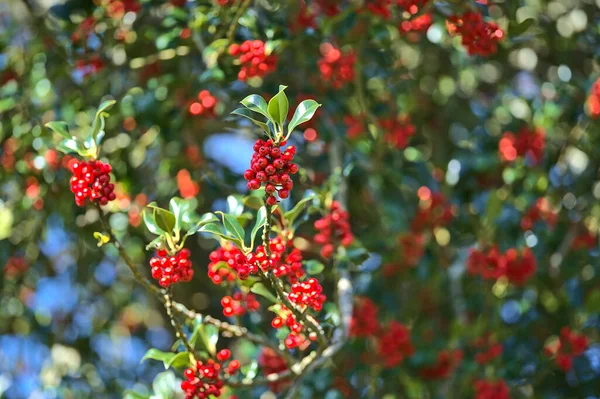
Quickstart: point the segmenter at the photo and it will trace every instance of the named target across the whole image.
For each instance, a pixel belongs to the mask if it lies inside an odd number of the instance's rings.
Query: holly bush
[[[0,4],[2,27],[0,38],[0,262],[3,266],[0,306],[0,396],[8,398],[327,398],[478,398],[598,398],[600,391],[600,279],[600,137],[600,66],[596,59],[600,36],[600,3],[589,0],[558,1],[442,0],[78,0],[56,1],[16,0]]]

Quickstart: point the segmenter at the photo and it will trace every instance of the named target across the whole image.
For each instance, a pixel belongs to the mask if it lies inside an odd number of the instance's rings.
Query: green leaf
[[[269,291],[263,283],[259,282],[252,286],[250,290],[254,293],[258,295],[262,296],[272,302],[277,303],[278,303],[278,299]]]
[[[292,225],[296,219],[305,208],[305,205],[317,197],[316,195],[312,195],[307,197],[306,197],[301,200],[290,210],[286,212],[285,211],[284,217],[288,223],[288,224]]]
[[[165,233],[163,229],[159,227],[156,221],[154,214],[154,212],[150,212],[148,209],[144,209],[143,213],[142,211],[142,216],[145,224],[148,230],[153,234],[157,235],[161,235]]]
[[[292,132],[297,126],[310,120],[321,105],[313,100],[309,99],[301,102],[296,109],[288,127],[288,132]]]
[[[83,156],[86,152],[86,150],[82,143],[77,140],[73,139],[66,139],[59,142],[57,146],[57,149],[65,154],[76,153]]]
[[[176,223],[176,219],[175,215],[171,212],[161,208],[149,205],[147,206],[153,208],[153,215],[157,226],[162,230],[168,233],[172,233]]]
[[[219,330],[216,326],[208,324],[203,323],[199,323],[196,327],[195,333],[200,341],[208,352],[213,355],[216,353],[216,345],[218,341],[219,337]]]
[[[117,102],[114,100],[109,100],[101,103],[96,113],[89,136],[89,137],[97,147],[100,143],[105,134],[104,127],[105,129],[105,122],[104,118],[108,115],[106,111],[113,106]]]
[[[278,124],[283,125],[286,120],[289,109],[289,105],[287,97],[284,91],[288,86],[279,85],[279,92],[269,101],[268,106],[268,112],[274,121],[280,123]]]
[[[170,367],[172,367],[175,369],[181,369],[189,366],[190,362],[190,359],[189,352],[185,351],[186,352],[181,352],[172,357],[169,361],[164,363],[166,369]]]
[[[509,37],[513,38],[514,37],[519,36],[529,29],[535,22],[536,21],[532,18],[528,18],[526,19],[520,23],[511,23],[509,26]]]
[[[234,216],[220,212],[215,212],[221,214],[223,218],[223,223],[226,231],[234,237],[238,239],[243,243],[245,239],[245,234],[244,230]]]
[[[50,122],[44,125],[46,126],[46,127],[59,134],[63,137],[67,139],[71,139],[72,137],[68,130],[68,126],[67,123],[60,121],[53,121],[55,122]]]
[[[222,238],[235,244],[239,249],[244,249],[243,242],[239,239],[228,235],[223,233],[221,227],[213,223],[209,223],[200,227],[197,232],[205,232]]]
[[[228,211],[227,213],[232,215],[236,217],[238,217],[242,214],[244,207],[243,203],[243,199],[241,195],[229,195],[227,198]]]
[[[168,365],[176,355],[175,353],[171,352],[163,352],[154,348],[149,349],[139,363],[146,361],[144,360],[148,359],[156,360],[164,362],[165,368],[168,368]]]
[[[152,385],[154,394],[153,399],[173,399],[175,390],[177,390],[179,385],[175,377],[174,373],[170,371],[166,371],[157,375],[154,380]]]
[[[265,100],[260,95],[252,94],[243,99],[240,103],[250,110],[258,113],[264,116],[268,119],[272,119],[270,115],[269,116],[268,106]]]
[[[306,270],[309,275],[314,275],[322,273],[325,268],[325,266],[320,262],[316,260],[310,260],[306,262]]]
[[[231,114],[238,115],[244,117],[248,119],[263,130],[267,135],[270,135],[269,126],[265,123],[254,119],[254,115],[247,109],[243,108],[239,108],[231,112]]]
[[[207,224],[215,222],[217,222],[220,220],[212,213],[204,213],[196,223],[195,219],[194,221],[196,224],[187,232],[186,236],[192,235],[199,231],[201,227]]]
[[[251,246],[250,244],[251,249],[254,249],[254,244],[256,236],[258,232],[265,224],[267,220],[266,212],[266,208],[263,206],[264,207],[260,208],[257,214],[255,224],[251,232]]]
[[[192,206],[190,202],[181,198],[175,197],[170,200],[169,205],[170,210],[175,217],[175,225],[174,227],[176,231],[180,231],[184,220],[192,210]]]
[[[244,379],[251,380],[255,378],[253,377],[256,377],[258,370],[258,364],[256,360],[254,360],[249,364],[247,364],[240,369],[242,370],[240,370],[244,376]]]

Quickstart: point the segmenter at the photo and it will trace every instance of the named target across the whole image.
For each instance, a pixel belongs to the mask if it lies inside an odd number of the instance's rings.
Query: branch
[[[191,357],[195,360],[196,358],[194,349],[191,345],[183,331],[182,327],[179,323],[175,318],[173,314],[173,304],[170,289],[164,295],[164,303],[167,314],[174,329],[176,333],[176,337],[180,339],[183,343]]]
[[[239,20],[244,14],[248,9],[251,6],[252,0],[241,0],[242,2],[237,10],[231,23],[228,29],[226,37],[230,43],[233,41],[235,33],[236,32]]]

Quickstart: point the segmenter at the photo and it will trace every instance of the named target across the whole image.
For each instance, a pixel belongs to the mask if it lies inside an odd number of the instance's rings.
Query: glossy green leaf
[[[268,102],[268,112],[274,121],[282,125],[283,125],[286,120],[289,109],[289,105],[287,97],[284,91],[288,86],[279,86],[279,92]]]
[[[154,394],[151,399],[174,399],[175,397],[174,392],[179,388],[179,384],[173,372],[167,371],[157,375],[154,380],[152,385]]]
[[[265,133],[270,134],[269,128],[267,124],[263,122],[259,121],[254,118],[254,114],[247,109],[243,108],[239,108],[231,112],[232,114],[244,117],[248,119],[252,122],[257,126],[261,128]]]
[[[175,226],[176,220],[175,216],[172,212],[165,210],[161,208],[154,208],[154,217],[157,224],[159,228],[160,228],[166,232],[171,233]]]
[[[189,352],[185,351],[186,352],[180,352],[175,355],[171,359],[164,363],[165,368],[173,367],[175,369],[181,369],[189,366],[190,364],[190,359]]]
[[[223,224],[227,233],[234,237],[238,239],[243,243],[245,239],[245,234],[244,230],[235,217],[231,215],[220,212],[215,212],[221,214],[223,219]]]
[[[83,156],[86,152],[86,150],[82,143],[74,139],[66,139],[60,141],[57,145],[57,149],[62,152],[66,154],[76,153]]]
[[[189,200],[185,200],[181,198],[175,197],[170,200],[169,205],[170,210],[175,217],[175,224],[174,229],[177,231],[181,230],[182,225],[184,220],[192,210],[192,206]]]
[[[141,360],[141,363],[148,359],[156,360],[164,362],[165,368],[168,368],[168,365],[176,355],[176,353],[170,352],[163,352],[154,348],[150,348],[146,353]]]
[[[219,330],[216,326],[200,322],[196,326],[194,332],[192,336],[194,339],[194,346],[198,343],[202,344],[202,347],[208,351],[208,353],[215,355],[216,351],[216,347],[219,337]]]
[[[192,235],[199,231],[201,228],[203,226],[210,223],[219,222],[219,220],[217,216],[212,213],[207,213],[202,215],[199,219],[199,220],[192,219],[195,224],[191,229],[189,229],[186,235]]]
[[[46,126],[46,127],[59,134],[63,137],[67,139],[71,139],[72,137],[68,130],[68,126],[67,123],[60,121],[53,121],[55,122],[50,122],[44,125]]]
[[[150,209],[144,209],[143,213],[142,211],[142,216],[147,229],[152,233],[156,235],[161,235],[165,233],[163,229],[159,227],[156,221],[154,214],[154,212],[149,210]]]
[[[535,22],[536,21],[532,18],[528,18],[519,23],[511,23],[509,27],[509,31],[508,34],[510,38],[518,36],[522,34],[530,28]]]
[[[310,260],[305,263],[307,273],[310,275],[315,275],[319,274],[323,272],[325,268],[324,264],[316,260]]]
[[[254,249],[254,245],[256,236],[258,232],[265,224],[267,220],[266,209],[264,206],[258,210],[256,217],[256,221],[254,226],[251,232],[251,248]]]
[[[131,390],[127,390],[125,391],[124,392],[124,399],[148,399],[151,397],[147,394],[141,394],[137,392]]]
[[[321,105],[315,101],[309,99],[301,102],[296,109],[288,127],[288,132],[292,132],[297,126],[310,120],[314,115],[317,110]]]
[[[277,303],[278,303],[278,300],[276,296],[271,293],[263,283],[259,282],[252,286],[250,290],[254,293],[258,295],[262,296],[272,302]]]
[[[271,119],[271,116],[269,115],[268,106],[267,102],[260,95],[252,94],[243,99],[240,103],[245,107],[250,110],[258,113],[266,117],[267,119]]]
[[[302,199],[289,211],[285,212],[284,217],[289,225],[292,225],[296,219],[300,214],[309,204],[313,200],[318,197],[316,195],[312,195]]]
[[[109,100],[101,103],[96,113],[89,136],[89,137],[95,144],[95,146],[99,146],[100,143],[105,134],[105,118],[108,114],[105,112],[112,107],[117,102],[114,100]]]

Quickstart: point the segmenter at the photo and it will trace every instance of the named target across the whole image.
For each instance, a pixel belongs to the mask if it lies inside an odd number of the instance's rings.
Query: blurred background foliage
[[[376,302],[382,324],[394,319],[410,326],[415,353],[399,367],[388,369],[366,362],[374,344],[371,340],[354,340],[334,364],[305,378],[301,397],[367,397],[382,398],[471,397],[473,378],[495,377],[507,380],[514,397],[600,398],[600,348],[597,344],[600,306],[600,253],[597,239],[600,223],[600,143],[598,125],[585,101],[599,73],[600,4],[591,0],[431,1],[425,9],[433,16],[430,28],[404,33],[401,23],[412,18],[402,11],[387,19],[369,12],[361,0],[305,2],[316,11],[313,23],[303,23],[304,1],[112,0],[6,0],[0,3],[0,261],[3,266],[0,304],[0,394],[7,398],[118,398],[128,389],[176,398],[176,377],[155,362],[139,362],[149,347],[168,350],[174,339],[160,308],[135,282],[114,251],[98,249],[93,232],[100,230],[97,210],[76,208],[69,189],[68,159],[53,150],[56,138],[42,125],[53,120],[65,120],[72,126],[89,126],[98,103],[110,97],[118,101],[108,120],[102,155],[113,165],[118,199],[109,205],[111,227],[125,240],[128,253],[142,265],[152,256],[143,249],[150,239],[139,214],[150,200],[165,205],[172,196],[195,199],[199,211],[228,210],[227,196],[247,192],[242,174],[248,164],[256,135],[251,126],[227,116],[247,93],[275,93],[279,84],[286,84],[291,101],[313,98],[324,105],[310,126],[292,136],[302,169],[291,204],[310,188],[324,188],[331,173],[328,148],[336,142],[342,149],[353,232],[370,252],[367,261],[353,271],[357,293]],[[538,263],[535,275],[522,286],[470,276],[466,269],[469,249],[494,242],[501,250],[530,247]],[[498,24],[506,34],[491,57],[468,56],[458,38],[447,34],[446,17],[473,8]],[[215,243],[200,236],[189,241],[197,271],[193,282],[177,288],[176,299],[202,312],[220,315],[221,288],[210,283],[204,269]],[[278,59],[274,72],[241,82],[227,46],[247,40],[261,39]],[[593,343],[565,374],[543,355],[543,348],[565,325],[585,333]],[[540,158],[520,157],[512,163],[502,159],[498,144],[506,131],[517,132],[524,127],[545,131],[545,148]],[[340,88],[328,85],[318,67],[325,42],[355,54],[354,77]],[[450,222],[435,223],[422,233],[415,230],[414,220],[433,193],[441,193],[452,213]],[[448,378],[425,380],[419,372],[446,349],[463,349],[463,360]],[[491,333],[503,346],[502,358],[481,368],[472,357],[472,341]],[[551,227],[543,221],[522,229],[524,214],[542,197],[550,201],[558,219]],[[390,130],[382,120],[407,120],[416,129],[406,144],[395,147],[383,138]],[[318,257],[309,224],[302,232],[302,251]],[[240,397],[273,398],[261,387]],[[340,10],[331,16],[318,8],[330,2]],[[240,350],[249,357],[257,355],[251,345]],[[249,322],[262,320],[257,313]]]

